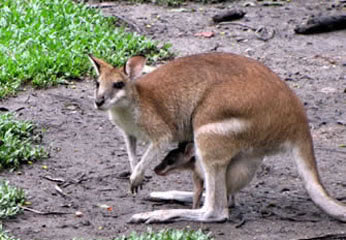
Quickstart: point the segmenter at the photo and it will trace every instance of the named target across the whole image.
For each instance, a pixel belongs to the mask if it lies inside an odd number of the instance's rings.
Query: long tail
[[[312,139],[309,132],[304,139],[304,140],[297,142],[293,148],[293,153],[297,166],[299,173],[303,180],[306,189],[313,202],[326,213],[331,216],[343,222],[346,222],[346,205],[336,200],[329,196],[329,195],[321,183],[318,171],[314,153]]]

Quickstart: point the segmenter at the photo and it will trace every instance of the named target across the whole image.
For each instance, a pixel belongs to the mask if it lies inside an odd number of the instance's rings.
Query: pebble
[[[76,211],[75,214],[76,217],[82,217],[83,215],[84,214],[80,211]]]

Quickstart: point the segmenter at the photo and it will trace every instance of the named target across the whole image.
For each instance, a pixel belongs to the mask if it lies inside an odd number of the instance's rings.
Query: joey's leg
[[[133,172],[135,167],[137,164],[136,147],[136,143],[137,141],[135,137],[127,134],[128,133],[123,132],[124,140],[125,140],[126,148],[130,164],[131,172],[131,173]]]
[[[228,207],[232,208],[235,207],[235,198],[234,194],[229,194],[228,199]]]
[[[197,175],[199,174],[193,173],[193,180],[194,188],[193,203],[192,208],[195,209],[199,208],[200,206],[201,199],[203,191],[203,185],[204,181]]]

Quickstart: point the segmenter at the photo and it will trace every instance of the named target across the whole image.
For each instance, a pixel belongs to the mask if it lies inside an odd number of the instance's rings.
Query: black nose
[[[95,101],[96,106],[99,107],[104,104],[105,100],[104,97],[100,97],[102,98],[97,98]]]

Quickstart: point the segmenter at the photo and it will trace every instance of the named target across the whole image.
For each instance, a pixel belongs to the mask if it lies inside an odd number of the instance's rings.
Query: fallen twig
[[[252,27],[242,23],[228,22],[223,22],[218,24],[223,25],[234,25],[239,26],[250,29],[251,30],[255,31],[258,29],[253,27]]]
[[[57,185],[55,185],[55,189],[57,192],[58,193],[62,196],[65,197],[69,196],[63,192],[61,188]]]
[[[54,178],[50,176],[46,175],[48,176],[42,176],[42,178],[43,178],[50,181],[62,183],[66,181],[65,180],[61,178]]]
[[[132,28],[138,33],[141,33],[142,31],[136,24],[125,18],[118,15],[114,15],[114,16],[122,21]]]
[[[241,223],[236,224],[235,227],[236,228],[241,228],[246,222],[247,221],[243,218],[240,222]]]
[[[238,9],[232,9],[226,12],[215,15],[212,18],[212,20],[216,23],[224,22],[229,21],[236,20],[241,18],[247,13],[242,10]]]
[[[89,178],[86,177],[86,174],[82,174],[78,179],[74,179],[66,181],[59,185],[64,188],[65,188],[73,184],[79,184],[83,182],[88,180]]]
[[[26,211],[32,212],[37,214],[44,215],[57,215],[68,214],[72,214],[74,213],[66,212],[58,212],[54,211],[50,212],[44,212],[30,208],[22,206],[18,206],[22,209]]]
[[[346,151],[339,150],[335,149],[326,148],[322,147],[316,147],[314,148],[319,149],[325,151],[335,152],[339,153],[346,154]]]
[[[300,240],[345,240],[346,238],[346,233],[342,233],[338,234],[338,233],[336,234],[328,234],[317,237],[307,238],[297,239]]]
[[[98,191],[116,191],[119,189],[115,188],[107,188],[103,189],[99,189]]]
[[[256,28],[253,27],[242,23],[227,22],[218,23],[221,25],[234,25],[249,29],[255,32],[256,38],[257,38],[263,41],[267,41],[275,37],[275,29],[270,29],[266,27],[261,26]]]
[[[10,110],[8,108],[4,107],[0,107],[0,111],[4,112],[8,112]]]
[[[346,15],[340,15],[336,16],[327,16],[311,17],[311,18],[307,20],[307,22],[297,26],[294,30],[296,34],[310,34],[328,32],[337,30],[346,29]]]
[[[280,219],[281,220],[293,222],[317,222],[320,220],[311,218],[305,217],[305,218],[301,216],[297,215],[289,214],[291,215],[287,214],[279,213],[276,211],[266,209],[266,211],[265,213],[261,213],[261,216],[265,218],[268,217],[275,217]]]

